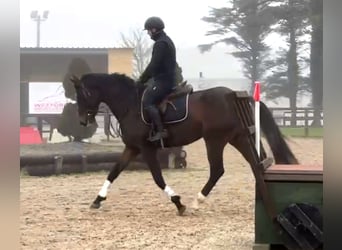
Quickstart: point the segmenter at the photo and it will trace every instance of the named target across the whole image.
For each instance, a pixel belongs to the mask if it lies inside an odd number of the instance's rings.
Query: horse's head
[[[89,87],[85,81],[85,79],[83,76],[80,80],[77,76],[73,76],[69,79],[73,82],[76,92],[76,98],[78,107],[78,111],[80,122],[81,125],[86,126],[95,122],[95,117],[98,111],[99,106],[100,102],[100,98],[99,91],[94,88]]]

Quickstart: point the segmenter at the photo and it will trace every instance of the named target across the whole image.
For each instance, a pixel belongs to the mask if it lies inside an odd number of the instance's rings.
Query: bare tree
[[[152,44],[144,34],[143,30],[140,28],[135,28],[130,30],[128,34],[121,33],[121,41],[119,46],[124,47],[129,47],[134,49],[133,54],[133,73],[132,77],[137,80],[147,66],[150,60],[151,56],[152,48]]]

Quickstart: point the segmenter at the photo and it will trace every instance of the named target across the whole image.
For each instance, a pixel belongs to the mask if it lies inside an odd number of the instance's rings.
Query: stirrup
[[[152,142],[160,140],[165,138],[169,135],[168,134],[166,130],[162,130],[164,131],[157,132],[153,135],[152,135],[147,139]]]

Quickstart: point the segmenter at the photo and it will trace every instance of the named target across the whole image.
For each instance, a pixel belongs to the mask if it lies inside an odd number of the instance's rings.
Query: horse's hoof
[[[186,210],[186,206],[181,203],[180,201],[181,197],[179,195],[175,195],[171,197],[171,201],[175,204],[178,210],[178,215],[181,215],[179,216],[183,215],[184,211]]]
[[[106,199],[106,197],[102,197],[98,195],[94,201],[93,204],[91,204],[90,208],[97,209],[101,207],[101,201],[107,200]]]
[[[186,209],[186,207],[187,206],[183,205],[178,209],[178,215],[181,216],[183,215]]]
[[[101,204],[102,201],[106,200],[106,197],[102,197],[98,195],[90,207],[90,208],[95,209],[96,209],[100,208]]]
[[[92,203],[90,207],[92,209],[99,209],[101,205],[100,203]]]

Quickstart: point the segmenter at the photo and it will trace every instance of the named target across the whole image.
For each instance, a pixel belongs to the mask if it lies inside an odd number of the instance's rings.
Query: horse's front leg
[[[109,187],[110,187],[113,182],[127,165],[128,165],[130,161],[134,159],[140,152],[140,150],[136,148],[126,147],[120,157],[119,161],[113,166],[110,172],[107,177],[107,178],[97,196],[93,203],[92,202],[91,208],[96,208],[96,209],[100,207],[102,201],[106,200],[107,195]]]
[[[227,143],[224,137],[223,138],[213,137],[204,137],[205,142],[207,151],[207,155],[210,166],[210,173],[208,181],[202,189],[198,194],[191,207],[197,210],[199,207],[199,203],[203,203],[213,188],[224,173],[223,156],[223,151],[226,144]]]
[[[160,165],[157,159],[157,149],[153,148],[145,148],[142,150],[142,154],[150,170],[154,180],[158,187],[163,190],[170,199],[176,206],[178,211],[178,215],[183,215],[186,209],[186,205],[185,207],[181,202],[181,197],[173,191],[173,189],[167,185],[166,184],[162,175],[162,171],[161,170]]]

